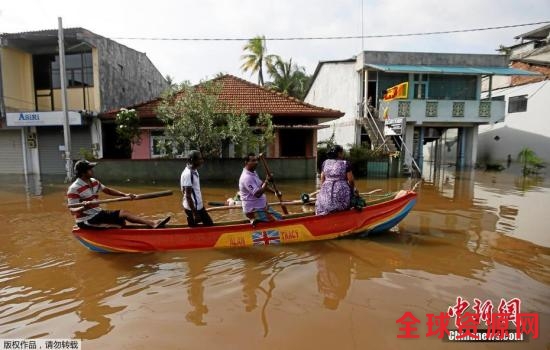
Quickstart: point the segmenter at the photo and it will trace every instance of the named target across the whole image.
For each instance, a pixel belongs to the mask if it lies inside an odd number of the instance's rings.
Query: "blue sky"
[[[546,0],[469,0],[455,1],[433,0],[395,0],[389,1],[353,0],[216,0],[202,0],[112,1],[98,0],[93,2],[26,0],[0,2],[0,32],[18,32],[57,28],[57,17],[62,16],[64,27],[83,27],[108,38],[141,37],[185,38],[193,37],[208,38],[245,38],[263,34],[267,37],[352,36],[361,35],[362,27],[365,35],[438,31],[510,25],[550,20],[550,1]],[[271,41],[267,43],[268,53],[276,54],[302,65],[311,75],[319,61],[350,58],[361,51],[362,45],[368,50],[480,53],[494,53],[500,44],[511,45],[515,43],[513,37],[537,27],[531,26],[492,31],[418,37],[371,39],[327,40],[301,41]],[[253,81],[257,79],[240,70],[243,41],[218,42],[126,40],[114,39],[119,42],[147,54],[163,75],[171,75],[178,81],[188,80],[194,82],[214,76],[219,72],[229,73]]]

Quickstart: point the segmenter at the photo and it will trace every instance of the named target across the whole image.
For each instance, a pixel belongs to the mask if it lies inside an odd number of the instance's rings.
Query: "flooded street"
[[[0,338],[80,338],[84,349],[422,349],[437,349],[549,349],[550,335],[546,330],[550,321],[550,183],[548,179],[518,177],[513,170],[497,173],[477,171],[457,174],[450,171],[427,176],[428,180],[420,188],[416,207],[401,224],[388,233],[363,239],[347,239],[282,246],[144,254],[101,254],[90,252],[72,237],[73,219],[65,206],[66,185],[55,179],[32,184],[28,192],[20,178],[2,178],[0,210]],[[427,336],[427,314],[439,314],[455,304],[459,296],[473,304],[475,299],[491,300],[496,310],[501,300],[521,299],[521,313],[536,313],[539,317],[539,338],[517,343],[465,342],[458,344]],[[173,223],[185,223],[176,179],[171,185],[105,184],[124,191],[140,193],[172,189],[177,195],[142,201],[114,203],[104,207],[125,209],[157,220],[170,212]],[[205,201],[219,201],[235,195],[236,183],[204,183],[202,187]],[[363,192],[379,188],[386,192],[409,187],[408,179],[358,180],[358,187]],[[298,199],[301,193],[315,191],[315,181],[278,183],[286,200]],[[417,339],[398,339],[402,325],[395,322],[409,311],[419,320]],[[213,221],[242,218],[239,210],[212,212]],[[448,328],[456,329],[452,318]]]

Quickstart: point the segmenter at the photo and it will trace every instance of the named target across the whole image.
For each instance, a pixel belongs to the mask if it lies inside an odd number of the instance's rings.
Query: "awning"
[[[365,64],[366,67],[385,72],[396,73],[412,73],[447,74],[470,75],[493,75],[510,76],[514,75],[533,76],[541,75],[540,73],[505,67],[479,67],[441,66],[411,65],[395,65],[373,64]]]

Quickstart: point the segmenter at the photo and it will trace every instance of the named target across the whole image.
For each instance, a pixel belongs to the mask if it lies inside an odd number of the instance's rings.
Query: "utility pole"
[[[58,32],[59,54],[60,71],[61,93],[62,106],[64,118],[63,119],[64,143],[65,158],[66,164],[66,182],[70,182],[73,176],[71,153],[71,144],[70,125],[68,113],[67,100],[66,72],[65,69],[65,59],[64,38],[62,22],[62,18],[58,16]]]
[[[364,3],[363,5],[364,0],[361,0],[361,51],[363,55],[364,49]]]
[[[6,118],[5,106],[4,97],[3,87],[2,68],[2,63],[1,54],[0,56],[0,119],[5,118]],[[3,40],[4,39],[0,38],[0,48],[3,47]],[[1,124],[1,119],[0,122]]]

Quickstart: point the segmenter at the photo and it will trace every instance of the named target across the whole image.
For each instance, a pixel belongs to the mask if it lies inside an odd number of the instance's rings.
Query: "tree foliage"
[[[262,86],[264,85],[264,79],[263,72],[264,64],[268,67],[271,65],[273,60],[279,56],[273,55],[267,55],[267,51],[264,44],[265,42],[265,36],[258,36],[249,40],[243,49],[246,53],[240,57],[244,61],[240,68],[245,72],[251,71],[251,74],[258,73],[258,84]]]
[[[249,116],[242,112],[232,110],[230,106],[219,99],[219,94],[222,86],[214,81],[206,81],[194,87],[187,82],[180,84],[165,93],[161,102],[157,108],[157,116],[165,125],[165,143],[160,145],[167,150],[167,155],[181,154],[186,147],[200,150],[204,157],[220,157],[223,143],[232,143],[238,147],[253,147],[263,142],[273,140],[273,128],[263,128],[260,133],[254,132],[249,123]],[[271,124],[271,116],[267,115],[268,123]]]
[[[253,132],[254,136],[247,143],[254,149],[258,149],[261,151],[265,150],[266,147],[273,142],[274,138],[274,129],[272,121],[272,115],[265,113],[260,113],[257,118],[255,124],[255,129]]]
[[[321,173],[322,169],[321,169],[323,161],[324,162],[327,158],[328,160],[328,151],[336,144],[335,137],[336,127],[333,123],[333,131],[330,138],[326,140],[318,142],[317,147],[317,173]]]
[[[141,132],[139,126],[139,117],[137,113],[133,108],[129,110],[125,108],[121,108],[121,109],[117,114],[115,120],[116,128],[116,132],[118,136],[121,141],[128,142],[132,145],[135,144],[139,144],[141,140],[140,137]]]
[[[281,57],[277,56],[274,61],[268,65],[268,72],[273,81],[268,84],[270,88],[301,100],[305,97],[305,93],[310,79],[305,72],[305,68],[292,63],[292,58],[288,61],[284,61]]]
[[[518,161],[523,164],[523,175],[536,174],[539,168],[543,167],[543,162],[536,154],[532,149],[525,147],[519,152],[518,157]]]

